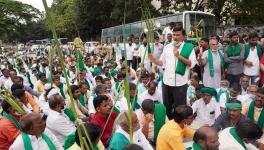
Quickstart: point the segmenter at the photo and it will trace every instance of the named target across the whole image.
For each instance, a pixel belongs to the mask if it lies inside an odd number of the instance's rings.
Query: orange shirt
[[[7,118],[3,117],[0,121],[0,148],[1,150],[4,149],[9,149],[9,148],[13,143],[18,135],[20,134],[20,130],[17,129],[14,123],[13,123],[9,120]]]
[[[194,134],[194,131],[191,129],[186,127],[182,128],[180,127],[178,123],[177,123],[173,120],[171,120],[164,125],[163,126],[159,132],[157,140],[157,147],[156,145],[157,150],[184,150],[186,149],[184,144],[183,141],[185,137],[188,137],[193,138]]]
[[[26,91],[25,92],[26,102],[30,104],[34,112],[35,112],[39,113],[40,111],[40,109],[38,105],[32,95]]]

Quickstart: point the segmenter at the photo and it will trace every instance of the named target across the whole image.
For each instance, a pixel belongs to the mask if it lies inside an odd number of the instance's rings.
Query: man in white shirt
[[[63,112],[64,107],[65,105],[65,101],[59,94],[55,94],[55,95],[49,97],[48,100],[49,106],[50,108],[46,123],[47,128],[50,129],[52,133],[56,136],[59,142],[63,145],[64,143],[64,141],[67,136],[77,130],[74,124]]]
[[[163,37],[164,40],[165,38],[165,43],[168,39],[167,38],[167,34],[172,32],[173,28],[175,27],[175,23],[174,22],[170,22],[169,25],[170,26],[165,27],[162,33]]]
[[[149,72],[152,72],[151,64],[149,59],[148,56],[149,55],[148,52],[148,42],[146,37],[144,37],[142,43],[142,44],[139,48],[140,55],[141,59],[141,63],[143,64],[145,69]]]
[[[220,107],[213,96],[217,95],[215,89],[207,87],[201,89],[202,97],[202,98],[194,102],[192,106],[193,112],[195,114],[197,114],[191,126],[195,129],[197,129],[205,125],[212,125],[217,117],[221,114]]]
[[[130,68],[132,66],[133,54],[134,49],[136,48],[136,44],[131,42],[133,41],[130,39],[128,44],[127,47],[126,52],[127,60],[127,64]]]
[[[54,149],[59,150],[63,150],[63,148],[59,141],[57,139],[55,135],[51,133],[48,129],[44,129],[46,128],[45,123],[40,113],[29,113],[22,117],[20,123],[23,133],[20,134],[16,139],[12,145],[11,144],[10,150],[26,150],[30,149],[39,150],[47,150],[51,147]]]
[[[260,46],[260,45],[257,44],[258,38],[258,34],[256,33],[251,33],[249,36],[249,43],[245,45],[245,49],[244,74],[248,76],[250,79],[251,84],[257,84],[258,82],[256,81],[259,75],[260,69],[260,60],[262,56],[262,50]]]
[[[219,144],[220,142],[219,150],[257,150],[257,148],[251,144],[249,143],[252,141],[261,137],[262,136],[262,132],[260,128],[257,125],[250,121],[249,121],[238,124],[234,129],[234,127],[230,127],[223,130],[223,131],[219,133]]]
[[[249,85],[251,86],[248,86],[246,91],[247,93],[243,95],[240,96],[238,100],[241,101],[242,105],[249,103],[253,100],[254,100],[254,98],[258,90],[258,86],[254,85]]]
[[[7,90],[11,91],[11,88],[13,84],[13,79],[16,78],[17,78],[17,73],[15,69],[11,69],[9,73],[9,77],[10,75],[9,79],[5,81],[4,86]]]
[[[3,75],[0,77],[0,85],[4,84],[6,80],[7,81],[9,78],[9,70],[7,69],[2,69],[2,71],[1,71]]]
[[[180,105],[186,104],[186,93],[188,85],[187,84],[189,79],[190,69],[194,67],[196,63],[196,58],[195,53],[193,49],[194,46],[192,44],[184,42],[186,34],[184,29],[180,27],[175,27],[173,30],[173,38],[175,42],[167,45],[164,49],[160,59],[155,58],[152,54],[149,54],[149,60],[152,62],[165,68],[163,80],[163,86],[162,90],[163,98],[163,102],[166,107],[167,115],[169,119],[173,119],[172,111],[173,107]]]
[[[152,81],[151,81],[148,86],[148,90],[144,91],[139,97],[139,99],[138,103],[141,105],[144,100],[149,99],[155,102],[163,103],[162,96],[160,92],[161,91],[158,91],[156,82]]]

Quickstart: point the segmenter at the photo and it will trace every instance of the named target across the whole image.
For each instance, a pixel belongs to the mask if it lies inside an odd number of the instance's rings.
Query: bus
[[[214,15],[210,13],[198,11],[186,11],[182,12],[170,15],[153,18],[155,23],[156,29],[156,30],[160,29],[163,30],[170,22],[174,22],[178,25],[181,25],[185,30],[188,36],[187,35],[187,40],[190,41],[194,41],[201,37],[208,37],[208,38],[216,33],[216,30],[215,15]],[[131,33],[132,34],[137,37],[138,37],[144,32],[146,32],[146,25],[145,21],[139,21],[131,23],[130,23],[123,25],[116,26],[103,29],[102,28],[101,38],[101,42],[104,43],[116,43],[117,41],[122,43],[124,38],[130,37]],[[198,36],[197,35],[196,29],[199,25],[199,29],[200,28]],[[123,32],[123,27],[124,29],[124,35]]]

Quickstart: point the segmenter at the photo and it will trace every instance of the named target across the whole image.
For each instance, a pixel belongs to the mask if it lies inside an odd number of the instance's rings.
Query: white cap
[[[60,91],[58,89],[54,88],[48,93],[47,97],[49,100],[50,97],[54,95],[59,94]]]

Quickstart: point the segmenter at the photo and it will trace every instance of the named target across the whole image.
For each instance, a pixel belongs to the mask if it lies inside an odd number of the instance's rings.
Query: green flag
[[[79,49],[77,51],[77,66],[78,72],[79,72],[84,69],[84,66],[83,57]]]

